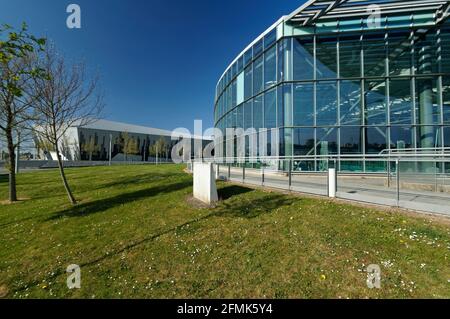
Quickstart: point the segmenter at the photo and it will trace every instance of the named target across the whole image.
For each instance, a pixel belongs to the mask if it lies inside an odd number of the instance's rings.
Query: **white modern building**
[[[60,150],[65,160],[72,161],[118,161],[151,162],[159,161],[160,162],[171,161],[171,150],[174,145],[184,138],[190,138],[192,142],[192,155],[196,153],[194,140],[203,140],[202,147],[210,141],[197,137],[181,134],[178,140],[172,140],[172,131],[104,120],[98,120],[88,125],[70,127],[61,142]],[[51,151],[45,150],[45,143],[35,143],[38,149],[38,153],[42,159],[54,160],[55,153]]]

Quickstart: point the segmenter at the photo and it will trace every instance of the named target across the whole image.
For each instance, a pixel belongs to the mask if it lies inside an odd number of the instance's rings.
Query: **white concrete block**
[[[193,171],[194,179],[194,198],[195,198],[207,204],[211,204],[218,201],[218,194],[216,184],[216,176],[214,166],[212,163],[202,163],[194,163],[194,173]]]
[[[329,169],[329,175],[328,180],[329,190],[328,194],[330,198],[336,198],[337,187],[336,182],[336,169],[332,168],[334,169]]]

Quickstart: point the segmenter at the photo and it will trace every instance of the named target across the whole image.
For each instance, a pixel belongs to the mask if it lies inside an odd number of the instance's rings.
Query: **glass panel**
[[[365,76],[385,76],[386,72],[386,57],[385,34],[383,33],[372,33],[364,36],[363,44],[364,52],[364,70]]]
[[[384,127],[367,127],[365,130],[365,139],[366,139],[365,143],[366,154],[378,154],[382,151],[386,149],[387,149],[387,141],[386,128]]]
[[[267,34],[264,39],[264,48],[266,49],[270,47],[270,46],[276,42],[276,39],[277,35],[276,28],[275,28]]]
[[[314,51],[313,38],[293,38],[293,72],[294,80],[310,80],[314,78]]]
[[[360,127],[342,127],[340,130],[340,150],[341,154],[362,154],[362,131]]]
[[[340,115],[341,125],[360,125],[362,121],[361,114],[361,81],[342,81],[340,85]]]
[[[279,135],[280,133],[280,156],[292,156],[293,154],[293,144],[292,146],[293,140],[293,129],[292,129],[286,128],[288,129],[281,129]]]
[[[253,124],[255,129],[257,130],[261,128],[263,128],[263,102],[263,95],[260,95],[254,99],[253,106]]]
[[[241,105],[237,107],[236,116],[236,127],[239,128],[243,128],[243,107],[245,106]]]
[[[391,149],[396,149],[400,150],[405,149],[409,149],[414,147],[413,144],[414,129],[410,127],[398,127],[394,126],[392,127],[391,128],[390,138],[391,140],[390,145]]]
[[[417,141],[418,147],[424,148],[428,148],[432,149],[437,148],[442,146],[441,136],[441,132],[439,127],[433,126],[420,126],[418,127],[417,128],[417,135],[418,133]]]
[[[226,112],[227,112],[232,109],[232,86],[229,86],[227,89],[226,95],[227,93],[226,108]]]
[[[450,26],[446,25],[448,26],[443,26],[441,29],[441,36],[440,34],[441,40],[440,39],[441,48],[441,72],[446,73],[450,73]]]
[[[232,83],[231,88],[232,90],[231,95],[232,93],[231,106],[229,107],[234,108],[237,104],[237,83],[235,79]]]
[[[446,148],[450,148],[450,127],[445,127],[444,130],[444,145]]]
[[[253,47],[253,57],[255,58],[260,55],[263,51],[263,42],[261,39],[260,41],[256,43]]]
[[[416,110],[418,125],[431,125],[440,124],[440,107],[437,100],[437,90],[436,81],[432,78],[425,78],[421,79],[419,78],[416,82],[416,92],[417,100],[416,104],[417,110]]]
[[[411,32],[407,31],[390,31],[388,39],[389,51],[389,67],[390,75],[410,75],[411,73],[412,52],[411,41]]]
[[[244,102],[244,72],[242,72],[238,75],[237,80],[237,90],[236,94],[237,98],[237,101],[236,101],[238,105]]]
[[[278,127],[288,126],[292,126],[292,92],[291,94],[292,87],[291,83],[278,87],[278,96],[277,94],[278,103],[277,107],[278,113]]]
[[[317,79],[337,78],[337,42],[336,38],[332,37],[318,37],[316,47],[316,69]]]
[[[361,77],[361,35],[353,35],[351,36],[341,36],[339,44],[340,64],[340,77]]]
[[[276,114],[277,116],[276,99],[276,90],[271,90],[265,94],[264,101],[264,108],[265,128],[276,128],[277,121]]]
[[[265,54],[264,76],[265,86],[266,89],[276,84],[276,47],[272,47],[272,48],[268,50]]]
[[[365,114],[365,121],[367,125],[385,124],[387,123],[386,100],[386,83],[383,81],[367,81],[365,91],[365,103],[366,107]]]
[[[337,125],[337,86],[336,82],[323,82],[317,83],[316,104],[316,115],[317,121],[316,125],[320,126]]]
[[[417,30],[416,33],[415,54],[415,66],[416,74],[423,74],[438,73],[438,63],[437,63],[439,55],[439,50],[436,33],[432,31],[426,34],[421,33],[422,30]]]
[[[411,80],[407,79],[408,80],[391,80],[390,85],[390,120],[391,124],[412,124],[413,122],[412,112],[413,108],[411,86]]]
[[[231,78],[230,80],[234,78],[237,74],[237,62],[236,62],[232,65],[231,72]]]
[[[251,48],[245,52],[244,55],[244,66],[246,66],[252,61],[252,57],[253,51],[252,53],[252,48]]]
[[[263,57],[259,57],[255,62],[254,65],[253,84],[253,91],[254,95],[256,95],[262,91],[264,87],[263,76]]]
[[[450,79],[446,77],[443,80],[443,112],[444,124],[450,124]]]
[[[237,71],[238,73],[242,72],[244,64],[243,56],[242,56],[238,59],[237,64]]]
[[[322,155],[337,154],[338,147],[337,138],[338,129],[336,128],[317,128],[317,155]]]
[[[244,99],[246,100],[252,97],[253,95],[253,74],[252,65],[250,65],[245,69],[244,74],[245,72],[244,79],[244,89],[245,87],[244,94]]]
[[[278,44],[278,82],[291,80],[290,79],[291,69],[291,38],[281,40]]]
[[[298,129],[294,129],[294,156],[299,156],[314,155],[314,148],[315,143],[314,130],[313,128],[300,128]]]
[[[303,83],[301,84],[294,84],[293,108],[294,120],[294,126],[314,126],[314,83]]]
[[[245,130],[249,129],[253,127],[252,113],[253,113],[252,107],[252,103],[251,101],[244,103],[244,128]]]

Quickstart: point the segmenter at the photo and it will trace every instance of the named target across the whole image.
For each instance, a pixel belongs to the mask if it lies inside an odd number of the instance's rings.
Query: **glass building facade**
[[[313,158],[306,170],[320,170],[320,161],[313,157],[334,156],[341,159],[341,169],[370,171],[373,167],[364,161],[364,156],[387,153],[397,150],[439,150],[450,146],[450,23],[445,12],[449,1],[403,1],[404,5],[417,6],[421,9],[402,10],[384,9],[391,1],[351,1],[309,1],[292,15],[283,17],[245,49],[226,70],[217,84],[215,106],[215,126],[224,132],[228,128],[254,128],[262,134],[276,130],[277,150],[272,156],[307,156]],[[352,164],[346,168],[343,158],[350,155],[361,156],[361,165]],[[371,3],[380,5],[379,14],[374,17],[367,12]],[[268,134],[268,150],[274,142]],[[309,10],[319,14],[312,19]],[[353,14],[344,14],[351,9]]]

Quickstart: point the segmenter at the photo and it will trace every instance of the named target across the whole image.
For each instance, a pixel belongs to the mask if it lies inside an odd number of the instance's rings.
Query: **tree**
[[[23,24],[20,30],[16,31],[9,25],[4,25],[0,26],[0,129],[5,137],[8,151],[9,189],[9,200],[13,202],[17,201],[16,178],[16,158],[15,151],[20,142],[19,133],[29,128],[30,115],[34,100],[34,96],[26,93],[24,89],[32,79],[43,78],[46,76],[41,69],[34,67],[32,60],[32,56],[36,53],[42,51],[45,44],[45,39],[39,39],[31,35],[27,31],[27,25]]]
[[[156,157],[156,163],[160,162],[159,161],[160,155],[165,154],[166,154],[167,157],[167,144],[164,138],[160,137],[160,139],[154,143],[150,149],[150,155]]]
[[[60,175],[70,201],[74,205],[77,203],[66,178],[60,150],[61,145],[61,141],[70,127],[75,126],[84,126],[99,119],[103,108],[103,99],[102,95],[98,93],[98,78],[87,79],[86,73],[84,65],[80,63],[69,66],[65,61],[64,57],[56,53],[54,47],[47,47],[44,56],[37,62],[39,67],[43,69],[48,76],[44,78],[35,78],[31,88],[37,98],[35,104],[35,133],[43,139],[51,143],[56,153]]]
[[[92,161],[92,157],[94,153],[96,153],[100,151],[100,148],[97,144],[96,146],[95,140],[93,136],[91,136],[88,142],[84,143],[82,146],[83,151],[89,154],[89,161]]]
[[[125,157],[125,161],[129,160],[128,159],[128,155],[134,155],[138,153],[139,152],[137,142],[133,137],[128,134],[128,132],[124,132],[126,133],[123,133],[123,150]]]

